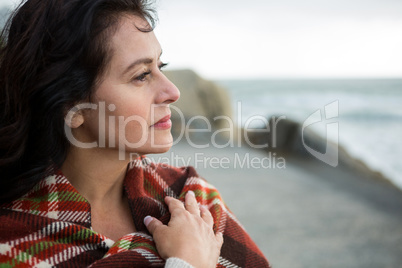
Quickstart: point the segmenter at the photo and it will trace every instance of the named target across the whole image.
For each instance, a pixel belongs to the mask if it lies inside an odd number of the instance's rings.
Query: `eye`
[[[158,69],[162,71],[167,65],[168,67],[168,63],[162,63],[164,62],[160,63],[158,67],[160,68]]]
[[[147,76],[151,74],[151,71],[147,71],[145,72],[140,75],[134,78],[136,79],[133,80],[141,81],[145,81],[147,77]]]

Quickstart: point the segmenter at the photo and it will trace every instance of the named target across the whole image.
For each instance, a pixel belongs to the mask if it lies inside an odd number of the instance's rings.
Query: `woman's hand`
[[[222,233],[218,232],[214,235],[213,228],[213,219],[211,214],[208,209],[198,206],[195,197],[194,192],[190,191],[185,195],[185,205],[180,201],[171,197],[166,197],[165,201],[169,208],[171,214],[171,218],[168,225],[164,225],[158,220],[149,216],[144,219],[144,222],[150,232],[153,236],[158,251],[162,258],[166,259],[170,257],[176,257],[181,259],[198,268],[216,267],[223,241]]]

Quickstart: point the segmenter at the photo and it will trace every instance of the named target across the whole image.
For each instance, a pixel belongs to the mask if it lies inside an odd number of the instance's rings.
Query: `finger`
[[[219,248],[221,248],[223,244],[224,240],[223,238],[223,234],[221,232],[217,232],[215,235],[215,237],[218,243]]]
[[[188,191],[186,195],[185,196],[185,206],[187,210],[188,211],[192,214],[195,215],[200,216],[200,211],[199,206],[197,202],[195,197],[195,193],[192,191]]]
[[[159,220],[155,218],[150,216],[146,216],[144,219],[144,223],[150,233],[153,235],[155,231],[159,226],[163,226],[163,223],[159,221]]]
[[[169,196],[166,196],[165,199],[165,203],[168,205],[169,211],[172,215],[174,211],[174,210],[179,209],[185,210],[183,203],[177,199],[174,198]]]
[[[201,215],[201,216],[205,223],[206,222],[212,229],[214,222],[211,212],[209,211],[207,207],[203,206],[200,207]]]

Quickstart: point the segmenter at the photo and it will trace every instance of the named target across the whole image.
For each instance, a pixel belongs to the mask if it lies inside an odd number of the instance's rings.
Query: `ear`
[[[70,110],[65,117],[65,121],[66,125],[73,129],[73,128],[77,128],[81,126],[84,122],[84,117],[80,111],[75,111],[75,112]]]

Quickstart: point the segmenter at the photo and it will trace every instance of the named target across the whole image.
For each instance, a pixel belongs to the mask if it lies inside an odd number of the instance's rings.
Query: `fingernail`
[[[149,224],[153,219],[154,218],[150,216],[146,216],[144,219],[144,222],[145,226],[148,226]]]
[[[190,191],[187,192],[194,197],[195,197],[195,193],[194,192],[190,190]]]

